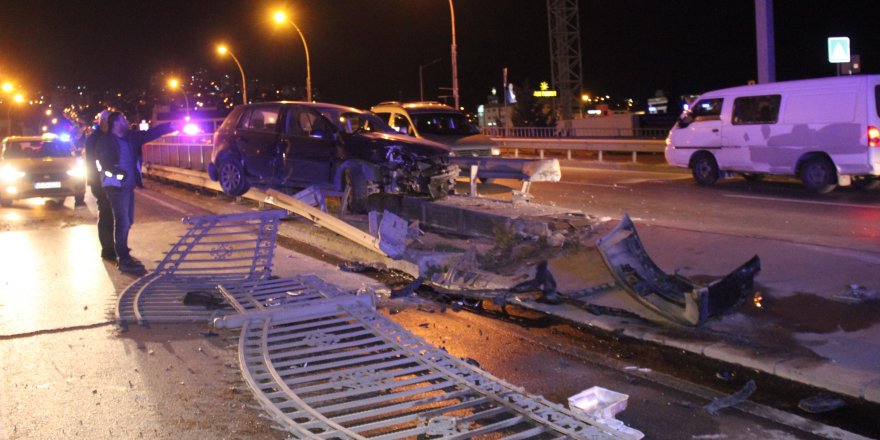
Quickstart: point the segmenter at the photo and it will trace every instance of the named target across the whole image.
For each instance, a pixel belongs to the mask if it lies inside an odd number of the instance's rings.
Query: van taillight
[[[869,126],[867,130],[868,146],[875,147],[880,146],[880,131],[877,127]]]

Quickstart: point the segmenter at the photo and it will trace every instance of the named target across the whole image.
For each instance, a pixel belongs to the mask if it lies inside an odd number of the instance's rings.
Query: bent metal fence
[[[185,218],[184,222],[190,226],[188,230],[168,252],[155,270],[135,282],[121,293],[117,306],[117,319],[120,323],[157,321],[186,322],[206,320],[215,313],[204,305],[218,295],[217,285],[223,283],[240,283],[268,276],[271,269],[279,220],[287,214],[283,210],[272,210],[237,214],[204,216]],[[195,301],[184,301],[192,297]]]
[[[639,439],[643,434],[615,420],[595,419],[535,396],[455,357],[413,335],[377,311],[374,294],[348,294],[310,274],[281,279],[269,277],[279,219],[285,211],[264,211],[251,213],[187,218],[190,228],[169,251],[156,270],[132,284],[121,294],[116,313],[120,322],[213,322],[217,328],[241,328],[239,355],[243,376],[259,403],[281,429],[294,438],[327,439],[473,438],[604,439],[610,438]],[[200,304],[187,304],[186,299],[193,294],[207,300]]]
[[[611,426],[608,421],[587,418],[505,382],[423,341],[376,311],[376,298],[371,294],[353,295],[342,292],[311,275],[221,288],[225,297],[239,313],[215,318],[214,325],[221,328],[240,327],[239,355],[244,377],[263,408],[281,428],[296,438],[335,439],[473,438],[539,439],[584,438],[588,439],[641,438],[641,432],[622,426]]]

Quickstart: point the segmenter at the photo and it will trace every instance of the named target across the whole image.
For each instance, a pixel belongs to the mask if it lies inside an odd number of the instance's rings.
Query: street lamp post
[[[438,63],[442,59],[438,58],[426,64],[422,65],[419,66],[419,73],[420,95],[420,101],[424,101],[423,84],[423,70],[424,68],[432,65]]]
[[[453,80],[452,87],[455,109],[459,110],[459,90],[458,85],[457,62],[457,51],[455,27],[455,17],[453,5],[453,1],[449,0],[449,4],[451,17],[452,37],[451,51]]]
[[[188,98],[184,89],[180,83],[177,79],[170,79],[168,82],[168,86],[173,90],[179,88],[183,95],[185,102],[186,119],[188,122],[190,118],[189,115],[189,107]]]
[[[293,26],[301,38],[304,48],[306,59],[307,74],[306,81],[307,101],[312,102],[312,92],[310,68],[310,57],[307,43],[304,35],[295,23],[290,19],[287,16],[283,11],[279,11],[274,14],[274,19],[278,24],[286,22]]]
[[[232,51],[228,49],[225,45],[221,45],[217,47],[217,52],[222,55],[227,53],[231,56],[238,68],[240,72],[242,80],[243,103],[246,104],[248,103],[247,95],[246,80],[244,71],[239,61]]]

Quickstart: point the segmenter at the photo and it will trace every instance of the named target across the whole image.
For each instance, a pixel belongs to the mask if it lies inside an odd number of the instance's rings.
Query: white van
[[[665,158],[670,165],[691,168],[694,179],[701,185],[712,185],[720,178],[740,174],[749,179],[757,179],[766,174],[798,176],[808,190],[818,193],[830,193],[837,185],[870,188],[880,186],[880,75],[858,75],[783,82],[736,87],[703,93],[682,115],[671,130],[666,141]]]

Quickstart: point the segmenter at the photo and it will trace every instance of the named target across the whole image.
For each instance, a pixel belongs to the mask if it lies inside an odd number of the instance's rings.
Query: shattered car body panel
[[[356,197],[363,198],[372,193],[378,192],[426,195],[434,199],[440,198],[452,191],[459,168],[449,163],[450,150],[442,145],[429,141],[401,135],[372,113],[335,104],[281,101],[249,104],[236,107],[220,127],[214,137],[214,147],[208,173],[212,180],[219,181],[224,192],[234,196],[243,194],[252,185],[280,188],[301,188],[313,186],[332,191],[341,191],[350,185]]]
[[[725,277],[706,285],[698,284],[683,276],[666,274],[651,260],[638,236],[634,225],[628,215],[624,215],[617,227],[597,241],[597,248],[619,284],[638,301],[670,320],[681,324],[695,326],[714,316],[720,315],[741,302],[751,291],[754,277],[760,270],[760,259],[755,256]]]

